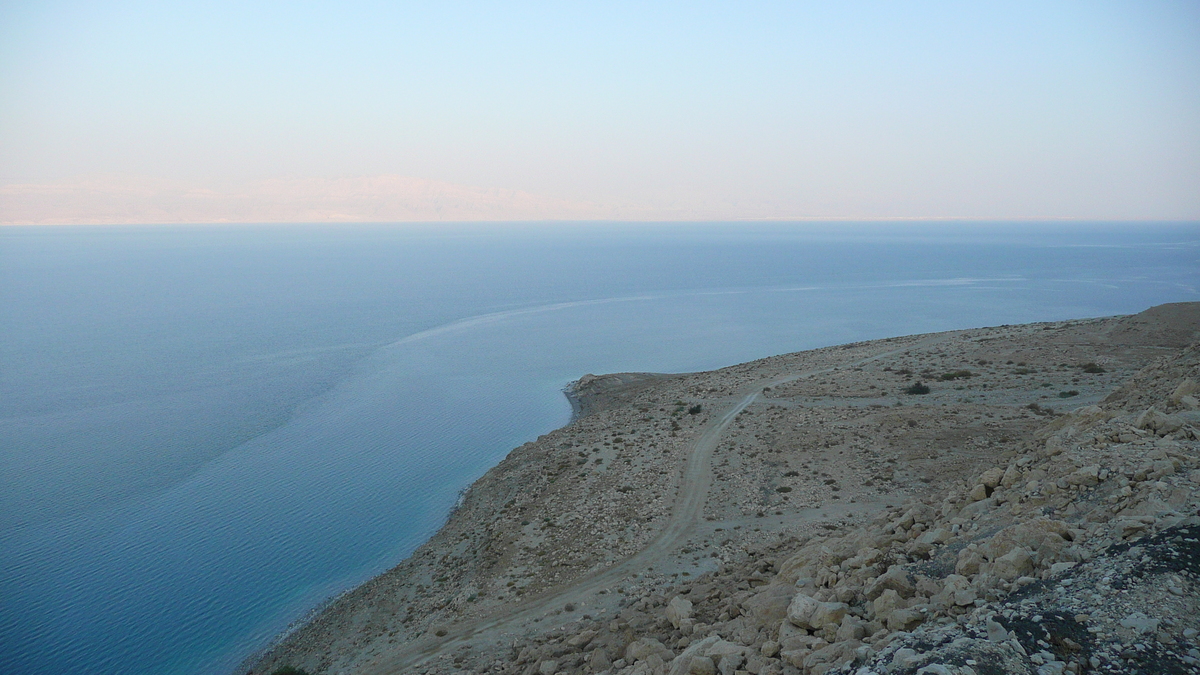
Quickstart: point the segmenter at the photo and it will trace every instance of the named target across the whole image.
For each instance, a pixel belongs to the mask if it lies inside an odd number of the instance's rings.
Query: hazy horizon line
[[[216,187],[208,183],[123,175],[94,175],[54,181],[11,181],[0,183],[0,225],[17,226],[357,223],[536,222],[874,222],[1199,222],[1200,217],[1181,217],[1163,214],[1019,213],[1016,207],[991,213],[942,213],[904,214],[871,212],[869,195],[858,202],[842,197],[841,209],[829,204],[801,212],[805,205],[723,200],[700,194],[693,199],[671,197],[639,203],[608,199],[573,199],[508,188],[475,186],[395,174],[335,177],[291,177],[232,182]],[[817,195],[809,200],[835,199],[827,195]]]

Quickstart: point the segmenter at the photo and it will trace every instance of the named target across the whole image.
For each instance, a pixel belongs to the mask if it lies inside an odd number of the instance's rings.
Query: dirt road
[[[712,457],[725,431],[735,418],[761,395],[763,389],[845,368],[855,367],[947,339],[948,334],[940,334],[910,343],[904,346],[850,362],[759,381],[741,390],[735,403],[710,421],[695,443],[684,468],[672,513],[661,531],[640,551],[613,566],[582,577],[569,585],[487,617],[451,627],[445,636],[425,638],[411,643],[401,650],[380,657],[363,669],[364,675],[391,675],[405,672],[438,653],[454,649],[471,641],[496,636],[523,623],[543,616],[569,603],[579,604],[599,591],[616,585],[628,577],[657,565],[677,552],[694,533],[702,519],[712,477]]]

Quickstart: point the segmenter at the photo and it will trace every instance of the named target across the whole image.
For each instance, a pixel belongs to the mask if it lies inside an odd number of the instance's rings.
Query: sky
[[[0,223],[580,219],[659,220],[849,218],[1200,220],[1200,2],[568,2],[148,2],[0,0]]]

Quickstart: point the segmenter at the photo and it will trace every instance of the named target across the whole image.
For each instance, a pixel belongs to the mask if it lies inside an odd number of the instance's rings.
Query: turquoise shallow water
[[[736,225],[482,227],[309,226],[122,228],[6,228],[0,232],[0,661],[12,673],[224,673],[320,601],[391,566],[437,529],[461,489],[516,446],[566,422],[570,412],[560,388],[585,372],[699,370],[822,345],[927,331],[1132,312],[1163,302],[1200,299],[1200,229],[1193,225]]]

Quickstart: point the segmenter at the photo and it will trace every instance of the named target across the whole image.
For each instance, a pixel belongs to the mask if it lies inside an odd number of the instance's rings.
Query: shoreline
[[[568,424],[519,447],[467,488],[439,531],[398,566],[322,604],[240,667],[239,672],[270,672],[271,663],[307,663],[310,674],[331,669],[373,672],[406,644],[428,643],[430,656],[439,652],[442,639],[474,640],[497,629],[485,628],[456,639],[453,627],[477,622],[513,602],[558,597],[561,589],[633,559],[670,520],[673,509],[666,493],[678,488],[694,444],[716,429],[711,451],[715,460],[729,463],[720,434],[745,426],[750,415],[803,413],[803,420],[831,409],[841,416],[909,408],[927,417],[941,406],[967,407],[981,403],[1001,410],[1024,409],[1020,424],[1040,423],[1057,400],[1044,407],[1023,401],[1050,396],[1023,384],[973,387],[969,397],[952,393],[963,389],[953,377],[939,385],[934,398],[915,400],[891,391],[877,398],[878,377],[893,379],[892,357],[927,348],[927,359],[945,359],[948,350],[1008,340],[1016,349],[1043,350],[1048,339],[1063,339],[1044,351],[1057,355],[1077,348],[1067,337],[1097,338],[1093,351],[1115,348],[1137,351],[1107,357],[1130,362],[1102,384],[1116,383],[1116,375],[1129,376],[1150,359],[1157,345],[1105,341],[1114,334],[1139,330],[1128,316],[984,328],[881,339],[775,356],[708,372],[667,375],[632,373],[582,377],[562,388],[573,410]],[[765,526],[763,504],[798,515],[772,524],[784,539],[816,527],[839,496],[817,484],[805,489],[817,499],[813,512],[792,498],[793,487],[764,498],[760,490],[740,483],[736,472],[731,480],[714,474],[712,493],[701,505],[705,516],[686,532],[704,532],[705,522],[742,522]],[[559,519],[572,523],[604,522],[575,531],[603,533],[612,554],[598,558],[554,531]],[[677,556],[653,562],[651,575],[634,584],[655,585],[712,572],[717,568],[691,566]],[[766,375],[779,379],[718,424],[710,411]],[[539,622],[559,623],[575,611],[547,610],[545,617],[527,617],[518,632],[500,631],[507,636],[544,632]],[[603,589],[579,602],[600,612],[617,611],[614,594]],[[837,396],[808,390],[822,373],[841,373],[830,384],[848,390]],[[860,486],[858,495],[840,503],[874,509],[890,505]],[[926,489],[916,477],[899,478],[908,486],[892,497]],[[1099,401],[1103,393],[1077,392],[1059,400]],[[857,373],[878,367],[873,385]],[[787,375],[803,363],[812,365],[804,376]],[[620,510],[631,493],[636,497],[634,511]],[[717,545],[711,558],[727,560]],[[631,456],[625,452],[636,437],[638,446]],[[570,466],[584,467],[578,475],[566,470]],[[367,649],[356,636],[365,636],[372,647]],[[580,484],[564,489],[558,480]],[[594,516],[580,520],[581,508]],[[672,476],[669,490],[662,482]]]

